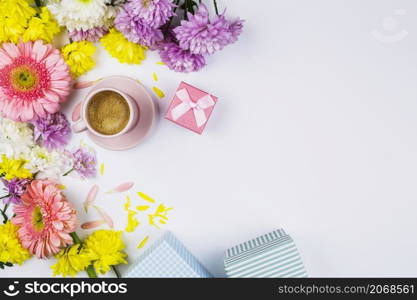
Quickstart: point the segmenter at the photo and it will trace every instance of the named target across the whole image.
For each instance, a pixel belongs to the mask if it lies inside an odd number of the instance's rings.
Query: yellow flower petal
[[[140,224],[138,220],[135,216],[138,213],[132,210],[128,210],[128,221],[127,225],[125,229],[126,232],[133,232],[139,224]]]
[[[156,81],[157,83],[158,79],[157,75],[154,71],[153,73],[153,77],[154,81]]]
[[[139,244],[137,247],[137,249],[140,249],[144,247],[147,243],[149,239],[149,236],[146,236]]]
[[[104,175],[105,167],[104,163],[101,163],[100,168],[100,175],[103,176]]]
[[[159,88],[155,86],[152,88],[155,94],[160,98],[164,98],[165,96],[164,92],[159,89]]]
[[[124,205],[124,210],[127,211],[131,206],[131,200],[130,196],[127,195],[126,197],[126,201]]]
[[[150,208],[150,206],[144,205],[140,206],[136,206],[136,209],[139,211],[145,211]]]
[[[137,192],[138,196],[145,200],[146,201],[151,203],[155,203],[155,200],[149,196],[141,192]]]

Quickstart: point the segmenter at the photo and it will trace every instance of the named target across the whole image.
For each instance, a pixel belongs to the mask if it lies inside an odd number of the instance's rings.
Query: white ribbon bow
[[[198,128],[202,126],[207,122],[207,118],[204,110],[215,105],[215,102],[212,97],[208,94],[197,100],[196,102],[192,101],[187,90],[182,88],[181,90],[177,91],[176,95],[181,102],[183,102],[178,105],[172,109],[171,114],[175,121],[178,119],[190,110],[193,110],[194,115],[196,122]]]

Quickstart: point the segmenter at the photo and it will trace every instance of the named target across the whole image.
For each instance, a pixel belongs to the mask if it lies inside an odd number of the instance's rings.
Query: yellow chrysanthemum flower
[[[95,62],[92,57],[94,54],[96,49],[93,43],[88,41],[82,41],[78,42],[74,42],[67,45],[63,47],[61,51],[65,61],[70,66],[71,72],[74,77],[78,77],[92,69],[95,65]]]
[[[4,18],[5,16],[9,17],[13,17],[27,20],[29,19],[36,14],[36,10],[32,7],[29,5],[28,1],[22,0],[1,0],[0,5],[0,12]]]
[[[52,265],[51,267],[54,276],[61,275],[64,277],[69,276],[74,277],[77,273],[86,269],[91,263],[93,257],[89,251],[85,249],[79,244],[74,245],[62,250],[54,257],[58,260],[56,264]]]
[[[17,232],[19,228],[13,224],[9,221],[5,224],[0,226],[0,262],[5,263],[10,262],[8,263],[18,264],[20,265],[26,260],[30,257],[29,251],[27,249],[23,248],[19,240]]]
[[[24,32],[26,24],[26,21],[22,21],[18,19],[14,18],[4,18],[0,17],[0,43],[4,42],[8,42],[13,41],[11,42],[17,43],[19,39]]]
[[[109,53],[113,57],[117,58],[120,63],[136,64],[140,64],[145,58],[145,53],[147,48],[141,45],[136,44],[129,41],[118,31],[114,28],[112,28],[109,33],[101,38],[101,42],[103,46]]]
[[[60,32],[60,28],[58,24],[53,17],[47,7],[42,7],[39,15],[33,17],[29,20],[27,28],[23,35],[24,42],[37,40],[41,39],[47,43],[51,43],[55,35]]]
[[[122,251],[125,247],[121,237],[122,233],[121,231],[105,230],[97,230],[86,239],[84,243],[84,247],[93,254],[93,265],[96,271],[102,274],[107,273],[110,269],[111,266],[115,266],[122,263],[126,264],[127,262],[125,259],[128,255]]]
[[[28,2],[24,0],[0,0],[0,42],[7,42],[11,41],[17,43],[24,32],[30,18],[36,14],[36,10],[30,6]]]
[[[0,176],[4,176],[6,180],[11,180],[14,178],[26,179],[27,178],[32,178],[32,175],[29,170],[28,170],[24,167],[26,163],[26,161],[22,159],[9,159],[4,153],[2,156],[2,160],[0,163]]]

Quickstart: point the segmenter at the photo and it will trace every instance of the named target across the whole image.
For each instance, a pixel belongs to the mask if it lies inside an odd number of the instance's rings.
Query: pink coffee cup
[[[121,136],[125,134],[131,130],[137,123],[139,119],[139,109],[135,101],[128,95],[119,90],[112,88],[101,88],[89,94],[82,104],[80,111],[80,120],[72,126],[73,132],[78,133],[87,130],[93,134],[99,137],[106,138],[112,138]],[[90,102],[94,96],[100,93],[106,91],[111,91],[116,93],[122,96],[128,105],[130,112],[129,119],[125,127],[121,131],[116,134],[110,135],[106,135],[99,132],[94,129],[89,123],[87,115],[87,110]]]

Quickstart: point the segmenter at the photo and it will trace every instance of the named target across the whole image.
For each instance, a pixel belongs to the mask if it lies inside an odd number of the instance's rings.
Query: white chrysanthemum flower
[[[27,123],[17,122],[10,120],[6,118],[0,118],[0,153],[4,153],[11,157],[19,157],[23,154],[29,152],[31,147],[33,147],[35,144],[32,126]]]
[[[119,12],[124,4],[126,3],[126,0],[106,0],[106,3],[108,7],[106,14],[107,18],[110,20],[116,17]]]
[[[49,178],[52,179],[58,179],[65,171],[67,167],[68,169],[67,163],[68,159],[65,154],[57,150],[49,151],[45,148],[44,148],[37,145],[31,149],[30,153],[23,156],[23,157],[27,162],[25,166],[31,173],[36,174],[36,178],[41,179]]]
[[[87,30],[96,27],[101,27],[105,25],[108,18],[108,6],[107,4],[108,0],[63,0],[59,1],[55,0],[48,0],[47,6],[58,22],[61,26],[65,26],[69,31],[78,30]]]

